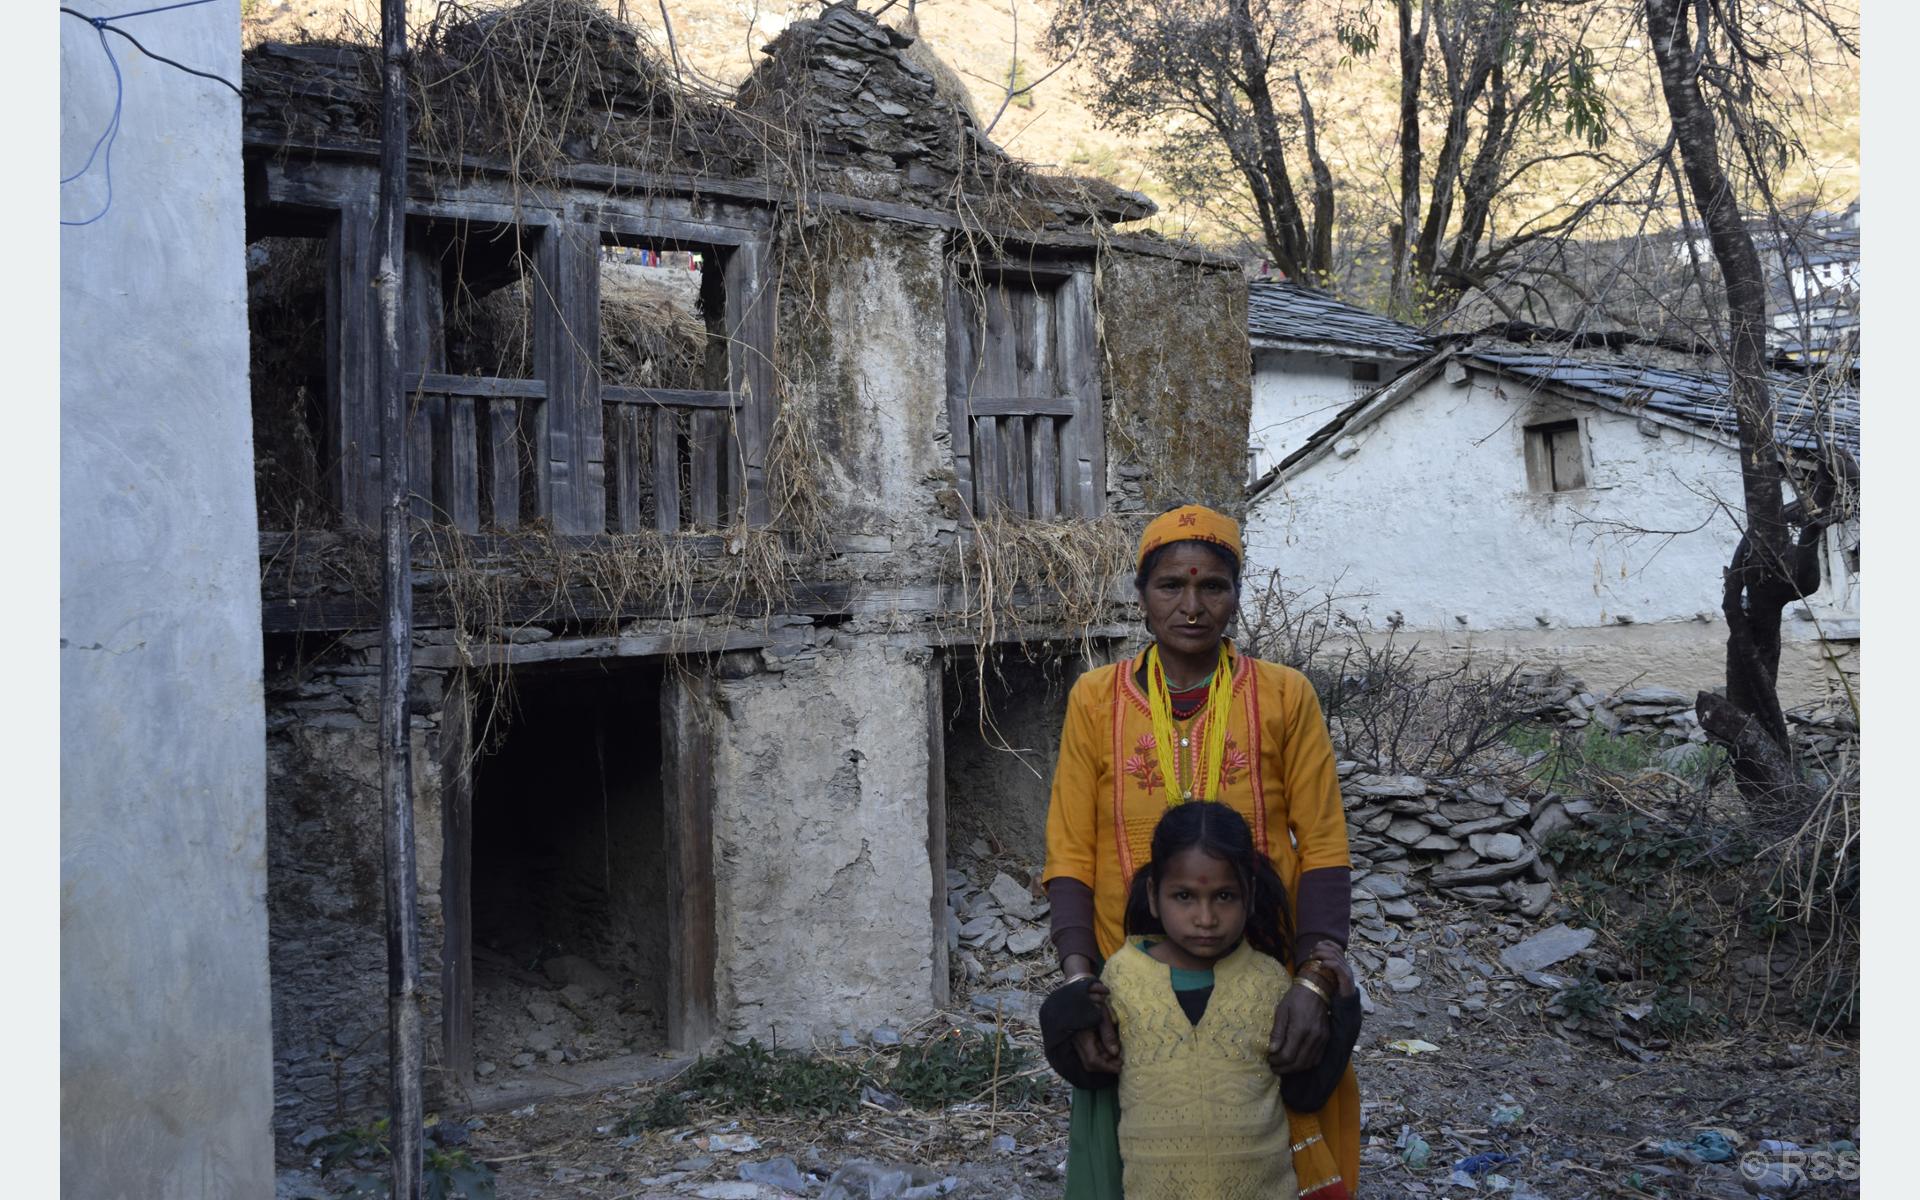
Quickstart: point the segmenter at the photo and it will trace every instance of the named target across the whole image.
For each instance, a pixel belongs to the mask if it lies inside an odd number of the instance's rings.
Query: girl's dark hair
[[[1170,550],[1176,547],[1190,545],[1199,546],[1214,556],[1228,572],[1233,580],[1236,596],[1240,593],[1242,568],[1241,563],[1229,549],[1215,542],[1198,539],[1187,539],[1163,544],[1150,551],[1142,561],[1135,579],[1136,591],[1144,592],[1152,573]]]
[[[1287,964],[1292,960],[1293,927],[1285,887],[1269,859],[1256,848],[1248,823],[1234,808],[1218,801],[1190,801],[1169,808],[1157,824],[1151,840],[1151,860],[1134,873],[1123,923],[1127,935],[1165,934],[1164,928],[1151,911],[1149,896],[1160,884],[1166,863],[1182,851],[1194,848],[1235,868],[1249,899],[1249,915],[1244,937],[1255,948]]]

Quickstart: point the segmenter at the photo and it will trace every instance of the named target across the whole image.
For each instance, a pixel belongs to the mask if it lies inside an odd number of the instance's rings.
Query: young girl
[[[1328,974],[1316,971],[1306,984],[1294,979],[1280,960],[1293,940],[1284,887],[1241,816],[1225,803],[1191,802],[1170,807],[1155,829],[1150,862],[1136,873],[1128,901],[1125,945],[1105,964],[1101,979],[1121,1050],[1119,1145],[1125,1200],[1295,1200],[1305,1187],[1312,1200],[1334,1194],[1296,1176],[1286,1108],[1312,1112],[1323,1104],[1341,1077],[1359,1031],[1359,1004],[1350,977],[1335,975],[1330,1042],[1317,1067],[1280,1078],[1267,1065],[1274,1011],[1291,985],[1326,993]]]

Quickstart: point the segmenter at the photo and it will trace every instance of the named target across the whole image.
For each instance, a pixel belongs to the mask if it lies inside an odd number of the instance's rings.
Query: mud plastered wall
[[[940,514],[934,493],[954,482],[945,403],[944,238],[939,230],[830,218],[790,227],[783,233],[780,359],[788,384],[783,399],[806,424],[820,455],[800,468],[812,472],[835,514],[836,533],[888,537],[897,551],[928,539]]]
[[[1099,301],[1103,385],[1108,411],[1109,504],[1117,512],[1157,513],[1176,503],[1196,502],[1238,514],[1243,503],[1251,396],[1250,360],[1246,332],[1246,282],[1240,274],[1188,263],[1120,254],[1102,256]]]
[[[385,1104],[387,1071],[386,966],[377,666],[335,661],[270,675],[267,706],[268,900],[274,1053],[275,1135],[282,1153],[291,1153],[289,1139],[317,1123],[333,1128],[344,1119],[379,1110]],[[419,892],[424,1028],[429,1095],[435,1093],[441,1046],[440,980],[443,928],[441,905],[442,817],[441,731],[444,679],[439,672],[415,672],[412,741],[415,839]]]
[[[716,685],[714,840],[722,1022],[731,1037],[778,1037],[784,1046],[884,1023],[918,1019],[932,1006],[933,930],[929,908],[927,703],[931,653],[866,643],[826,650],[779,673],[724,678]]]

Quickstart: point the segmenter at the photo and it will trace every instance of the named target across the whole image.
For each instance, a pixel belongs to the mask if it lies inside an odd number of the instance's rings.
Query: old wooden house
[[[902,51],[907,39],[847,5],[788,27],[736,95],[697,94],[623,27],[588,6],[539,1],[429,32],[418,55],[405,297],[415,535],[414,755],[432,1097],[478,1103],[641,1070],[658,1055],[750,1033],[788,1045],[921,1016],[947,998],[949,933],[943,893],[948,826],[980,804],[1038,819],[1045,779],[995,770],[993,723],[1042,739],[1058,722],[1067,677],[1135,632],[1122,582],[1139,516],[1185,499],[1233,506],[1243,487],[1250,387],[1244,281],[1231,262],[1121,226],[1152,212],[1144,198],[1011,160]],[[377,369],[372,291],[378,64],[362,47],[263,45],[247,54],[245,135],[255,431],[267,680],[269,906],[277,1126],[282,1136],[381,1101],[385,1054],[377,755]]]

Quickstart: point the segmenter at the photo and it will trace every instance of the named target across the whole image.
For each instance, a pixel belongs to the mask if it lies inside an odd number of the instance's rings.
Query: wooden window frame
[[[1529,489],[1537,493],[1554,494],[1584,490],[1592,486],[1582,423],[1578,418],[1535,421],[1523,427],[1524,451]]]
[[[946,292],[947,372],[950,429],[959,491],[970,512],[983,516],[999,507],[1017,516],[1043,520],[1099,517],[1106,507],[1104,418],[1094,321],[1094,280],[1091,262],[1049,260],[976,262],[950,259]],[[992,341],[1017,336],[1010,326],[1016,306],[1032,314],[1034,305],[978,305],[988,288],[1017,288],[1048,297],[1046,317],[1050,363],[1039,368],[1042,351],[1034,344],[991,351]],[[1037,369],[1052,375],[1049,386],[1020,388],[998,376],[1029,374]],[[989,352],[996,366],[986,367]]]

